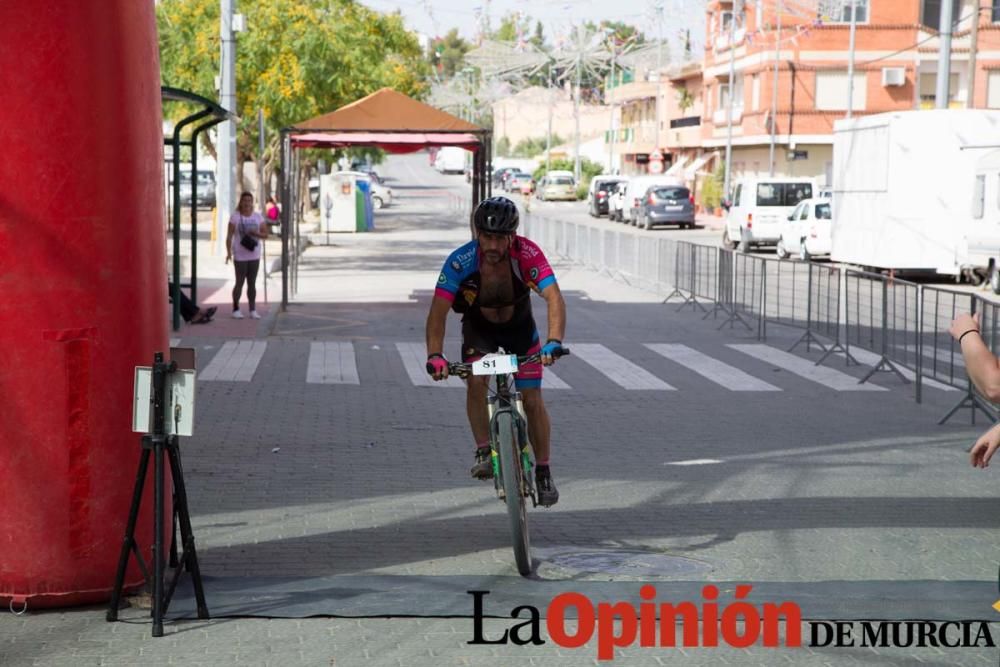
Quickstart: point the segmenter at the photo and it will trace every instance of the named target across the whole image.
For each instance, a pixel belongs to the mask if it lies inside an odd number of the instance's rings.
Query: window
[[[822,203],[815,206],[815,215],[816,219],[823,220],[832,220],[831,207],[829,203]]]
[[[847,109],[848,85],[847,70],[816,71],[815,104],[817,110],[834,110],[838,111]],[[865,72],[855,73],[852,95],[852,110],[864,110],[866,103],[867,74]]]
[[[992,70],[988,72],[987,83],[987,107],[993,109],[1000,109],[1000,70]]]
[[[667,187],[659,188],[654,191],[654,196],[658,199],[666,199],[675,200],[688,199],[690,196],[690,191],[684,187],[671,186],[673,187]]]
[[[991,7],[991,22],[1000,22],[1000,0],[992,0]]]
[[[809,219],[809,215],[810,209],[809,205],[802,203],[800,203],[801,212],[798,219],[804,221]]]
[[[808,183],[760,183],[757,187],[757,206],[765,207],[769,206],[782,207],[795,206],[804,199],[812,197],[812,186]]]
[[[921,5],[921,18],[920,22],[924,25],[938,31],[940,24],[941,4],[941,0],[922,0]],[[960,9],[961,0],[952,0],[952,16],[953,22],[958,20],[961,16]]]
[[[936,100],[936,90],[937,76],[936,72],[924,72],[920,74],[919,84],[919,88],[921,104],[921,109],[934,108]],[[949,80],[948,100],[949,104],[954,101],[958,89],[959,75],[956,73],[950,73]]]
[[[850,23],[851,19],[852,4],[852,0],[819,0],[817,9],[819,17],[825,22],[830,23]],[[869,0],[853,0],[853,4],[856,12],[856,22],[860,23],[864,23],[868,21],[868,8]]]
[[[740,199],[742,191],[742,184],[737,185],[735,190],[735,194],[733,198],[734,203],[735,207],[740,205]]]
[[[985,184],[985,175],[977,175],[975,181],[973,200],[972,215],[974,219],[982,219],[984,212]]]
[[[718,104],[717,109],[724,109],[728,106],[729,100],[729,91],[730,87],[728,83],[719,84]],[[743,108],[743,84],[742,77],[737,76],[735,88],[735,96],[733,100],[733,108]]]

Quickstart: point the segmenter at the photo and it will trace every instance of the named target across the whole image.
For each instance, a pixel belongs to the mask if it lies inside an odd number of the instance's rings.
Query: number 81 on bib
[[[518,369],[517,355],[508,355],[490,354],[472,363],[472,370],[474,375],[498,375],[503,374],[516,373]]]

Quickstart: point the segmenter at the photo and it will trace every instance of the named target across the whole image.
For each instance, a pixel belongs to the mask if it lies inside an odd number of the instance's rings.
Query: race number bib
[[[518,368],[517,355],[512,355],[489,354],[472,364],[473,375],[495,375],[516,373]]]

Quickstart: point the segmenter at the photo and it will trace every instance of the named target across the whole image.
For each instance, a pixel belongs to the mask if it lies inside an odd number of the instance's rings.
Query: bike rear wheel
[[[520,454],[520,444],[512,414],[508,412],[500,412],[496,417],[498,437],[499,462],[517,569],[522,576],[530,574],[532,568],[525,497],[522,492],[523,486],[523,471]]]

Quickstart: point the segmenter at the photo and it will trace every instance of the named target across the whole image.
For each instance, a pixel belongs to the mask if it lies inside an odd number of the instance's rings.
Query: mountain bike
[[[490,427],[490,443],[494,485],[498,496],[506,505],[517,569],[522,576],[530,574],[532,568],[527,515],[526,498],[531,498],[533,508],[538,504],[531,470],[533,466],[532,451],[528,436],[527,420],[520,393],[514,390],[513,376],[520,365],[539,362],[540,353],[524,356],[508,355],[501,348],[497,353],[487,354],[477,361],[470,363],[448,363],[449,373],[465,379],[472,375],[492,375],[495,379],[494,386],[488,388],[487,405]],[[569,349],[563,347],[553,358],[569,354]]]

